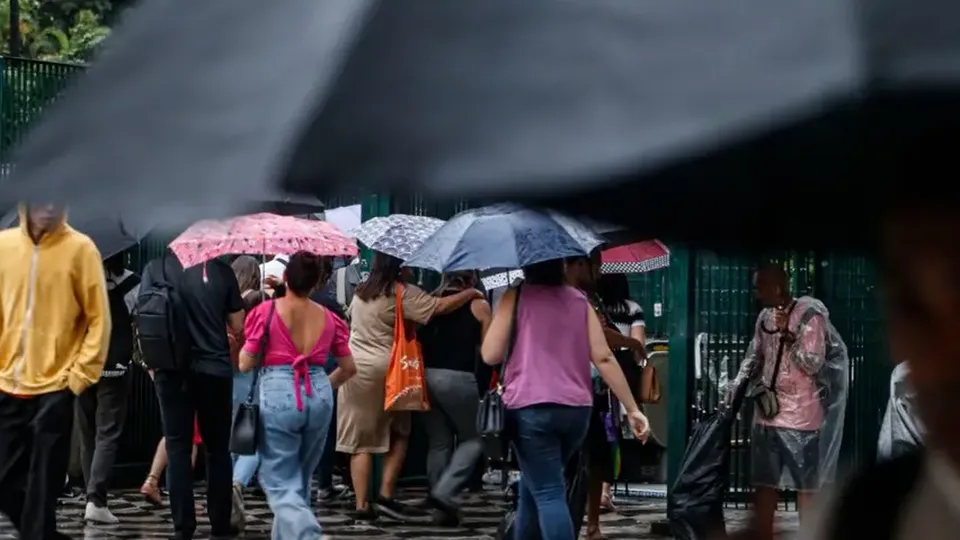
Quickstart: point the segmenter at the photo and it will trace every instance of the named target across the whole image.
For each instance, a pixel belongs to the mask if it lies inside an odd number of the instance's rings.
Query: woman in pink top
[[[322,259],[305,252],[300,252],[289,258],[284,277],[287,293],[284,297],[261,304],[248,314],[245,325],[246,341],[240,356],[240,371],[262,369],[259,383],[261,432],[258,449],[261,461],[259,479],[274,516],[272,535],[273,540],[283,539],[320,538],[321,529],[310,507],[310,479],[322,456],[333,412],[333,390],[339,387],[357,371],[348,345],[349,329],[343,321],[309,298],[309,294],[327,278]],[[328,376],[323,368],[329,354],[337,358],[339,367]],[[264,350],[263,359],[259,358],[262,346]]]
[[[564,465],[583,446],[593,402],[590,362],[596,366],[601,376],[628,411],[628,419],[637,438],[644,441],[648,433],[647,419],[639,410],[621,370],[607,344],[600,321],[582,292],[565,284],[563,260],[550,260],[524,268],[525,281],[519,290],[511,289],[504,294],[480,350],[485,364],[494,365],[502,363],[510,350],[504,369],[504,400],[521,471],[519,504],[514,529],[517,540],[536,537],[537,528],[543,540],[574,540],[575,534],[565,496]],[[515,342],[510,347],[511,331],[515,324]]]

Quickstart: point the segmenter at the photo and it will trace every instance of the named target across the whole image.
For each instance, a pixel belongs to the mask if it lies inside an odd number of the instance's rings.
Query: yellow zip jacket
[[[110,331],[110,314],[101,256],[91,239],[62,222],[35,244],[27,231],[25,208],[20,209],[20,227],[0,232],[0,361],[0,392],[23,396],[45,394],[69,388],[76,395],[99,380],[108,350]]]

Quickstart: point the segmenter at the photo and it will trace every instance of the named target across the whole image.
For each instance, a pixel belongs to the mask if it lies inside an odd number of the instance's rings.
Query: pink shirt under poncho
[[[813,315],[805,324],[801,324],[809,302],[805,297],[797,300],[797,304],[789,316],[788,328],[796,334],[796,342],[785,349],[775,385],[779,404],[779,413],[773,419],[765,419],[760,414],[755,415],[755,421],[759,424],[802,431],[815,431],[821,428],[824,418],[824,411],[817,383],[817,373],[823,366],[826,354],[826,330],[823,316],[819,314]],[[772,309],[764,309],[759,316],[754,339],[758,355],[763,361],[762,377],[764,384],[769,384],[774,372],[781,335],[767,333],[761,327],[774,328]]]

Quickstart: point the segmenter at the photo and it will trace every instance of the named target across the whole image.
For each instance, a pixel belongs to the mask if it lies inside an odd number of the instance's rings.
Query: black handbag
[[[257,364],[255,368],[249,392],[245,401],[239,405],[233,422],[229,449],[231,453],[242,455],[252,455],[256,453],[260,427],[259,405],[253,402],[257,388],[257,384],[269,339],[269,331],[275,312],[275,302],[271,302],[269,313],[267,317],[256,360]]]
[[[484,440],[488,457],[495,460],[502,460],[506,454],[505,438],[504,434],[506,430],[505,407],[502,397],[505,385],[504,376],[507,363],[513,351],[517,335],[517,322],[518,308],[520,300],[521,287],[519,284],[516,288],[516,297],[513,311],[508,345],[504,360],[497,372],[496,385],[489,389],[481,399],[478,410],[476,422],[477,432]]]

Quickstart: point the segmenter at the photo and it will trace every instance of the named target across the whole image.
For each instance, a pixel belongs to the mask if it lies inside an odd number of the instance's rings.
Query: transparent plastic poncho
[[[758,317],[754,335],[733,386],[748,377],[752,387],[774,389],[779,411],[771,418],[766,418],[754,407],[751,443],[751,475],[754,486],[773,487],[784,490],[817,491],[834,480],[842,440],[845,409],[847,397],[849,364],[847,347],[829,318],[829,312],[823,303],[811,297],[800,297],[789,313],[787,328],[795,338],[785,342],[777,376],[773,382],[782,335],[775,329],[773,308],[764,309]]]
[[[878,460],[892,459],[904,454],[918,450],[924,447],[924,429],[916,411],[915,393],[908,380],[909,366],[907,362],[902,362],[893,371],[891,375],[891,385],[889,402],[882,422],[878,445]]]

